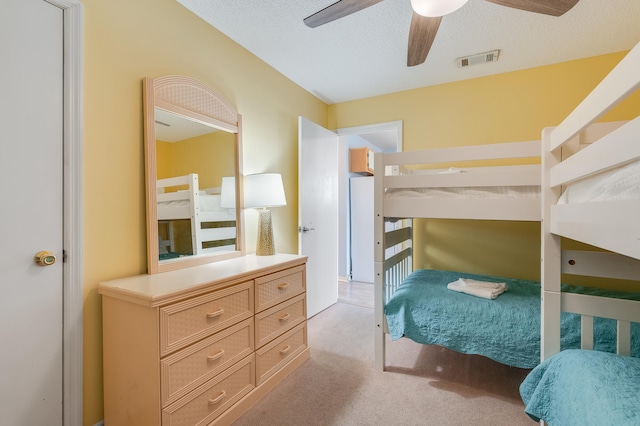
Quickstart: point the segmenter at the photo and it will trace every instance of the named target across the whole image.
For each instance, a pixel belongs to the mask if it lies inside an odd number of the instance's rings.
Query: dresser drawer
[[[305,266],[300,266],[264,276],[256,279],[256,313],[275,305],[305,291]]]
[[[247,319],[206,339],[161,360],[161,389],[162,407],[170,404],[221,372],[225,369],[253,352],[254,348],[254,328],[252,319]]]
[[[305,349],[307,345],[307,336],[306,321],[297,326],[280,337],[257,351],[256,352],[256,364],[257,383],[258,385],[280,369],[288,362]]]
[[[252,317],[254,300],[253,291],[253,280],[181,302],[160,308],[160,352],[163,356],[241,321]]]
[[[252,354],[216,377],[178,401],[162,410],[162,426],[199,426],[208,424],[248,393],[255,388],[255,361]]]
[[[256,347],[258,348],[262,346],[290,329],[306,320],[306,309],[305,294],[302,294],[258,314],[256,314]]]

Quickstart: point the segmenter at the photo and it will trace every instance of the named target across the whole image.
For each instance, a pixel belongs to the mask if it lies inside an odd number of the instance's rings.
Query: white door
[[[336,134],[302,117],[299,117],[299,222],[299,253],[308,256],[307,271],[307,314],[309,318],[337,302],[338,292],[338,138]]]
[[[2,243],[0,247],[0,378],[0,423],[8,425],[62,425],[62,401],[62,358],[63,208],[63,14],[60,9],[42,0],[1,0],[0,6],[0,55],[2,62],[0,69],[0,126],[1,131],[0,180],[0,195],[2,202],[0,221]],[[58,259],[49,266],[37,266],[33,255],[42,250],[50,250]]]
[[[350,182],[350,221],[351,239],[350,244],[351,274],[352,280],[361,282],[374,283],[374,179],[371,175],[367,177],[351,177]]]

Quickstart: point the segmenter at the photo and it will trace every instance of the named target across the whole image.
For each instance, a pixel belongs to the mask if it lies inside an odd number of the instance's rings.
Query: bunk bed
[[[476,322],[478,317],[468,309],[491,310],[499,304],[537,293],[537,309],[539,313],[539,284],[520,280],[504,280],[498,277],[484,277],[441,271],[413,271],[412,223],[415,218],[431,218],[524,221],[539,222],[541,218],[540,199],[540,140],[380,154],[375,155],[374,193],[375,271],[375,365],[378,370],[385,370],[385,334],[391,334],[392,338],[407,336],[420,343],[439,344],[464,352],[485,354],[491,356],[504,351],[499,348],[488,353],[480,348],[467,346],[480,344],[483,339],[465,339],[460,333],[474,333],[472,327],[463,332],[459,327],[449,326],[452,319],[461,318],[461,328]],[[495,300],[487,300],[447,290],[447,284],[460,278],[506,282],[510,289]],[[433,303],[429,301],[446,297],[452,303]],[[465,311],[457,316],[450,310],[464,306]],[[525,325],[533,314],[529,312],[520,322]],[[432,281],[432,285],[422,285],[424,275]],[[512,313],[520,314],[527,310],[510,309]],[[495,341],[497,336],[490,333],[489,338]],[[527,308],[536,310],[536,303]],[[488,325],[497,320],[488,318]]]
[[[159,257],[161,261],[185,255],[197,255],[214,252],[235,250],[236,242],[236,224],[235,209],[226,207],[221,200],[220,188],[199,189],[198,174],[187,175],[157,180],[157,202],[158,224],[159,228],[164,228],[163,232],[158,232],[165,237],[159,237],[160,252]],[[177,250],[176,233],[176,228],[181,221],[186,225],[190,242],[188,250]]]
[[[465,353],[479,354],[515,367],[532,368],[538,365],[549,345],[541,345],[541,333],[547,333],[549,329],[557,330],[556,351],[580,347],[583,331],[580,314],[591,309],[588,300],[623,299],[620,303],[632,306],[640,299],[640,293],[626,293],[560,284],[560,266],[556,291],[563,290],[567,300],[572,300],[563,313],[559,309],[549,316],[541,303],[542,283],[499,277],[484,277],[445,271],[413,271],[412,218],[432,218],[523,221],[540,221],[542,217],[541,199],[534,189],[540,190],[542,171],[540,165],[473,167],[448,167],[473,160],[518,159],[540,156],[542,150],[540,141],[500,144],[375,155],[375,322],[375,365],[378,370],[385,370],[385,333],[395,339],[404,336],[425,344],[437,344]],[[449,291],[449,284],[460,279],[470,279],[506,284],[509,290],[494,300],[485,300]],[[616,324],[599,317],[590,333],[597,336],[596,348],[605,351],[616,351]],[[638,208],[615,210],[614,221],[598,212],[593,216],[606,218],[609,224],[637,222],[626,228],[637,239]],[[593,253],[564,252],[571,259],[580,258],[579,264],[596,265],[592,261]],[[595,128],[587,134],[586,139],[620,125],[616,123]],[[630,339],[628,351],[640,355],[639,338]],[[624,269],[618,261],[614,268],[620,276]],[[564,273],[575,273],[575,265],[568,265]],[[636,335],[639,327],[630,327]]]
[[[640,281],[640,116],[623,123],[595,123],[607,112],[640,89],[640,42],[558,126],[543,130],[542,225],[542,363],[527,376],[520,389],[527,413],[535,420],[542,420],[550,424],[640,424],[640,360],[633,350],[635,330],[640,322],[640,303],[633,301],[573,294],[562,292],[561,273]],[[600,352],[593,344],[593,318],[615,318],[617,326],[616,354]],[[558,321],[564,311],[581,315],[581,349],[563,350],[560,342],[563,337]],[[605,250],[582,252],[561,250],[563,237]]]

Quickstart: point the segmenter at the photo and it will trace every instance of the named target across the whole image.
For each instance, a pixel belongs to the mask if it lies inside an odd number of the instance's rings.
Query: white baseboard
[[[104,420],[102,420],[100,421],[93,426],[104,426]]]

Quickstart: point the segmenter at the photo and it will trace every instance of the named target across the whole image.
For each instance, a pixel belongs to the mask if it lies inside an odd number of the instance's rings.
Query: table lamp
[[[260,256],[271,255],[275,254],[275,245],[274,247],[271,213],[268,207],[276,207],[286,205],[286,200],[281,175],[274,173],[260,173],[245,176],[245,208],[257,208],[259,213],[258,224],[258,234],[256,250],[256,255]]]
[[[220,195],[220,207],[228,209],[236,209],[236,200],[235,195],[236,191],[235,184],[235,176],[229,176],[227,177],[223,177],[222,179]]]

